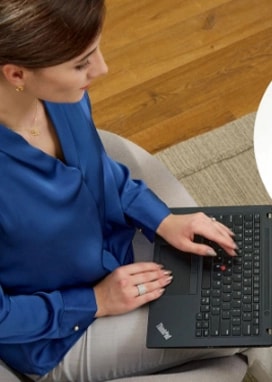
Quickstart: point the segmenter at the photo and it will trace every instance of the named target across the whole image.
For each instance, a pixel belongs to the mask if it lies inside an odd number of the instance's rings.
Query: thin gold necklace
[[[40,135],[40,130],[37,125],[38,108],[38,99],[36,99],[36,107],[34,116],[32,126],[29,131],[29,132],[31,135],[31,136],[35,137]]]

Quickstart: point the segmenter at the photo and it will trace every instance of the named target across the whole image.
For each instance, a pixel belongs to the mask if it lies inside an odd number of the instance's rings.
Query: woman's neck
[[[0,83],[0,122],[8,128],[13,130],[24,138],[28,143],[50,155],[61,160],[64,158],[58,137],[54,127],[51,122],[41,101],[34,97],[31,97],[26,91],[17,93],[15,89],[5,89],[1,85],[1,80]]]
[[[25,91],[20,92],[16,92],[15,88],[11,86],[3,86],[0,82],[0,123],[8,128],[17,132],[25,129],[26,128],[32,128],[37,119],[38,110],[40,106],[40,101],[36,98]]]

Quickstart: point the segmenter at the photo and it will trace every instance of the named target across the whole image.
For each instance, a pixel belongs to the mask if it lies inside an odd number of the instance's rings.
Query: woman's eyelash
[[[90,61],[88,60],[82,64],[76,66],[77,71],[78,70],[81,70],[88,66],[90,63]]]

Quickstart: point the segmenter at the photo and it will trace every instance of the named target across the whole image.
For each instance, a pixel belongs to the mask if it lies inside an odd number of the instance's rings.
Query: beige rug
[[[185,187],[194,198],[199,205],[221,205],[258,204],[271,203],[271,199],[266,192],[258,174],[254,157],[253,142],[253,131],[255,116],[255,112],[244,117],[212,131],[173,146],[156,154],[156,157],[163,161],[170,170],[175,176]]]
[[[173,146],[156,154],[156,157],[166,164],[166,165],[179,181],[183,184],[199,205],[230,205],[253,204],[271,204],[271,200],[266,191],[259,176],[254,158],[253,141],[253,131],[255,116],[255,112],[240,119],[207,133]],[[248,374],[243,382],[253,382],[256,380]]]

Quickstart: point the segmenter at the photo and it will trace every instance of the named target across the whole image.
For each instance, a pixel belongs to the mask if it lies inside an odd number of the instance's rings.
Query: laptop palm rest
[[[173,275],[173,280],[171,284],[166,288],[165,295],[180,295],[195,294],[197,293],[198,279],[198,275],[200,263],[201,259],[197,256],[190,254],[184,253],[178,250],[167,245],[163,245],[160,247],[159,258],[159,262],[164,265],[165,269],[172,271]]]

